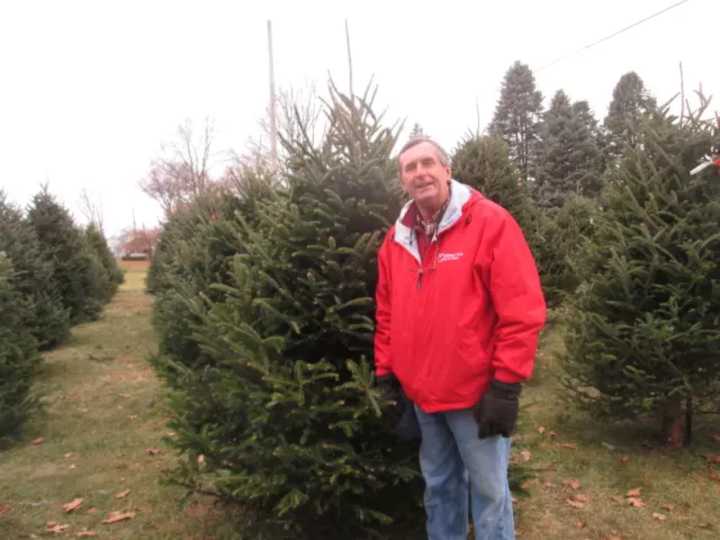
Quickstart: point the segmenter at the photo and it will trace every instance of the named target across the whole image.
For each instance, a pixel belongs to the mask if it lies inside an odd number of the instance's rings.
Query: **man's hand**
[[[488,389],[474,409],[474,416],[478,424],[478,438],[483,438],[498,435],[508,437],[514,432],[518,415],[519,397],[522,386],[518,383],[503,383],[496,380],[492,380]]]
[[[420,430],[415,412],[413,403],[406,397],[397,378],[393,374],[389,374],[376,378],[376,386],[380,394],[389,404],[383,408],[383,415],[385,423],[388,429],[394,432],[401,440],[408,441],[420,438]]]

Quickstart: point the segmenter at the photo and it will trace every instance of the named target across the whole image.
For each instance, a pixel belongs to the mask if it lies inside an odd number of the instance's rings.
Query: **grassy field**
[[[0,451],[0,539],[95,536],[110,539],[243,539],[241,530],[207,500],[193,499],[181,506],[181,490],[161,484],[162,471],[172,467],[174,458],[161,441],[168,433],[162,387],[145,361],[156,345],[150,322],[151,297],[143,293],[146,264],[126,264],[126,281],[99,321],[74,328],[72,338],[63,346],[45,355],[46,362],[37,385],[46,411],[31,422],[20,442]],[[545,332],[535,380],[524,391],[520,434],[515,439],[514,459],[534,474],[524,485],[530,496],[517,496],[516,510],[519,538],[536,540],[555,539],[627,540],[634,539],[712,539],[720,537],[720,464],[720,425],[699,424],[693,449],[681,451],[664,450],[655,437],[654,426],[609,426],[569,410],[561,400],[555,354],[562,346],[558,326]],[[103,523],[114,511],[126,519],[111,524]],[[62,506],[82,498],[79,508],[67,513]]]

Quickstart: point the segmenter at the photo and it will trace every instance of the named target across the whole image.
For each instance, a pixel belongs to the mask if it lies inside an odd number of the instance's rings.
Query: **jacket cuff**
[[[512,371],[504,369],[497,369],[494,374],[494,379],[500,382],[510,384],[524,382],[524,378],[520,377]]]

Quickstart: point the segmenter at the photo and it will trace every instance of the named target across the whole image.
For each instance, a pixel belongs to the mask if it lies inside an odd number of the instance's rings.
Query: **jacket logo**
[[[438,254],[438,263],[446,262],[451,261],[456,261],[463,257],[464,253],[462,252],[442,252]]]

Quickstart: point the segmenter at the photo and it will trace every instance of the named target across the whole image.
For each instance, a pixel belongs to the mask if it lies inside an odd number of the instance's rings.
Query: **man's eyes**
[[[411,162],[405,166],[405,172],[414,172],[417,168],[419,162]],[[434,165],[435,161],[431,158],[428,158],[420,160],[420,164],[424,167],[430,167]]]

